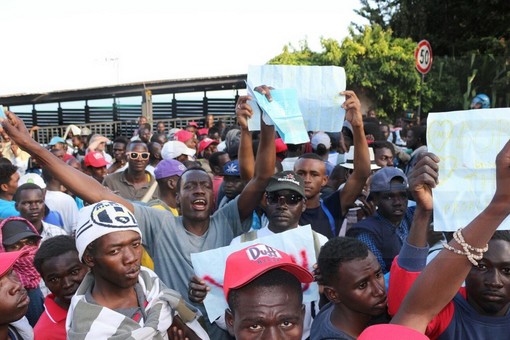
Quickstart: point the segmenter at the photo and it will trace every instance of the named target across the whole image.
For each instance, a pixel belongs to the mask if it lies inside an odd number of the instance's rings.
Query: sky
[[[353,12],[360,7],[359,0],[260,0],[256,1],[224,0],[165,0],[1,0],[0,5],[0,96],[15,94],[45,92],[157,80],[193,78],[247,73],[249,65],[262,65],[281,52],[284,46],[290,44],[297,47],[306,39],[312,50],[321,51],[320,38],[331,38],[341,41],[348,35],[348,28],[351,22],[364,23],[363,19]]]

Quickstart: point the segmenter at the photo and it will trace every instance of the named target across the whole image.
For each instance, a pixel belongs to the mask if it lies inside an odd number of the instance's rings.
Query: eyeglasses
[[[267,193],[266,196],[267,202],[272,205],[279,204],[283,204],[280,201],[282,198],[284,203],[287,205],[296,205],[304,199],[301,195],[292,194],[280,195],[272,193]]]
[[[148,160],[150,156],[150,153],[148,152],[130,152],[129,151],[128,156],[131,160],[137,160],[139,159],[144,160]]]

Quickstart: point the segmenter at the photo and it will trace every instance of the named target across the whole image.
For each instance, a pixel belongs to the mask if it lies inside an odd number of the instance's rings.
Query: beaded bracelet
[[[485,253],[488,249],[488,244],[486,244],[484,248],[477,248],[472,246],[465,242],[465,241],[462,234],[462,228],[460,228],[452,235],[456,242],[457,242],[461,245],[466,252],[471,251],[478,253]]]
[[[448,250],[454,252],[455,254],[462,255],[466,256],[471,263],[475,266],[478,266],[478,261],[482,259],[484,254],[488,249],[488,244],[486,244],[484,248],[477,248],[470,245],[466,243],[461,232],[462,228],[459,228],[453,235],[455,240],[463,249],[463,251],[460,250],[451,246],[447,243],[443,241],[443,247]]]
[[[453,252],[458,255],[462,255],[466,256],[469,261],[475,266],[479,266],[477,261],[481,260],[483,258],[483,254],[475,254],[468,252],[462,251],[458,249],[455,248],[447,243],[443,241],[442,240],[443,246],[444,248],[448,250]]]

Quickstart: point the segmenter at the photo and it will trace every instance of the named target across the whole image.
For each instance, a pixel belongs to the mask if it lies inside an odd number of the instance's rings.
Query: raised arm
[[[276,157],[275,144],[275,130],[274,126],[269,126],[265,124],[261,115],[261,129],[260,138],[255,165],[254,177],[248,183],[239,196],[238,207],[241,220],[245,219],[252,215],[253,211],[258,205],[263,196],[266,187],[274,171]],[[262,86],[255,89],[266,96],[270,101],[270,87]],[[241,104],[241,108],[246,109],[251,112],[251,106],[249,110],[246,107],[250,105],[245,102]]]
[[[409,189],[416,203],[416,208],[413,217],[412,223],[409,234],[401,249],[398,258],[392,263],[388,296],[388,312],[392,315],[396,314],[416,278],[425,266],[428,252],[427,241],[427,235],[432,215],[432,209],[433,205],[432,196],[432,190],[436,185],[438,181],[438,157],[431,153],[424,153],[419,160],[409,178]]]
[[[68,165],[32,139],[22,120],[11,112],[6,112],[7,119],[2,121],[2,127],[7,133],[22,149],[30,154],[43,167],[47,169],[53,174],[55,178],[59,179],[65,187],[86,201],[92,203],[104,200],[109,200],[117,202],[124,205],[132,212],[135,207],[128,201],[114,194],[94,179]]]
[[[363,125],[363,121],[360,102],[354,91],[345,91],[339,94],[346,95],[346,100],[342,106],[346,111],[346,115],[345,119],[351,123],[353,131],[354,159],[354,171],[348,179],[343,189],[339,191],[342,213],[343,217],[347,213],[348,209],[352,207],[354,203],[362,191],[370,174],[370,160],[368,146],[365,136]]]
[[[454,297],[473,265],[465,255],[459,255],[444,248],[431,263],[425,268],[412,287],[392,322],[413,328],[419,331],[424,332],[430,320]],[[496,191],[489,205],[471,222],[461,231],[466,243],[477,248],[483,248],[488,242],[498,227],[510,213],[510,193],[508,189],[510,185],[510,142],[508,142],[496,157]],[[463,248],[453,239],[449,245],[459,250]]]
[[[246,101],[251,100],[251,96],[240,96],[236,108],[237,121],[241,130],[241,134],[238,157],[241,178],[246,181],[253,179],[255,168],[254,170],[255,159],[252,144],[253,144],[252,135],[248,128],[248,121],[253,115],[252,107]]]

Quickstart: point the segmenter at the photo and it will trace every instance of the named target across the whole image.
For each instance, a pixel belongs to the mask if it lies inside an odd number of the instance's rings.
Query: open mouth
[[[192,206],[194,210],[197,210],[202,211],[206,209],[207,203],[205,199],[197,199],[192,201]]]

